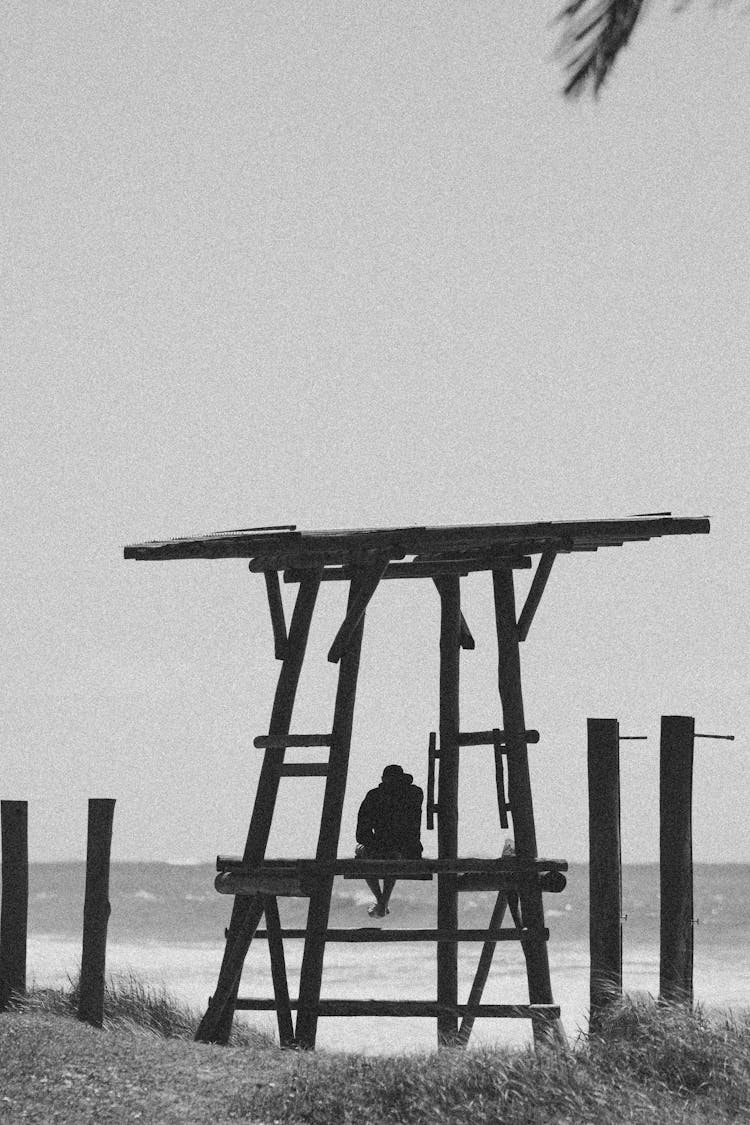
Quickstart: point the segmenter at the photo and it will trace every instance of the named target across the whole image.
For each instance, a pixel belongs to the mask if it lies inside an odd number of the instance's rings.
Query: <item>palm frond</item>
[[[564,59],[569,78],[564,90],[565,96],[578,96],[589,86],[596,95],[609,74],[619,53],[627,43],[646,0],[568,0],[558,18],[566,25],[557,52],[558,56]]]

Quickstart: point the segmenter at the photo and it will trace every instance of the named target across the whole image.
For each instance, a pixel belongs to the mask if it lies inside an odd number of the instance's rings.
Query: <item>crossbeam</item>
[[[528,928],[474,929],[460,929],[452,931],[436,929],[411,929],[387,930],[376,927],[328,929],[325,934],[326,942],[347,943],[429,943],[445,940],[473,943],[523,941],[529,936]],[[305,940],[309,931],[299,928],[281,930],[281,935],[284,939]],[[255,939],[268,939],[268,931],[259,929],[255,934]],[[540,935],[544,941],[549,939],[549,931],[546,927]]]
[[[458,1004],[449,1006],[428,1000],[368,1000],[326,999],[318,1001],[315,1010],[316,1016],[355,1016],[434,1017],[440,1015],[530,1019],[544,1018],[549,1019],[559,1019],[560,1009],[558,1005],[548,1004]],[[275,1000],[262,998],[237,998],[236,1010],[255,1011],[275,1011]],[[291,1000],[290,1009],[297,1010],[297,1001]]]

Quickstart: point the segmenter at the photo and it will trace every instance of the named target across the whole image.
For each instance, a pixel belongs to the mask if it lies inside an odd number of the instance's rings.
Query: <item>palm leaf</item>
[[[646,0],[569,0],[558,17],[566,24],[557,54],[564,59],[569,78],[564,91],[567,96],[579,96],[588,86],[596,94],[609,74],[619,53],[627,43]]]

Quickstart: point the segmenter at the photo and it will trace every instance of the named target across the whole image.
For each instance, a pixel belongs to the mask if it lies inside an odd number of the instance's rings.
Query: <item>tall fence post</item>
[[[601,718],[587,718],[587,737],[589,825],[589,892],[590,912],[589,931],[590,953],[590,1031],[600,1028],[602,1015],[607,1006],[622,997],[622,889],[621,866],[619,745],[619,725],[617,719]]]
[[[692,792],[695,719],[687,716],[661,716],[660,771],[660,971],[659,1001],[693,1005],[693,878],[692,855]]]
[[[100,1028],[103,1023],[107,928],[110,911],[109,896],[109,871],[112,830],[115,799],[90,799],[88,806],[87,856],[81,969],[79,991],[78,1019]]]
[[[27,930],[28,910],[28,802],[4,800],[0,804],[2,863],[1,867],[2,887],[0,906],[0,1012],[6,1008],[12,994],[24,995],[26,988]]]

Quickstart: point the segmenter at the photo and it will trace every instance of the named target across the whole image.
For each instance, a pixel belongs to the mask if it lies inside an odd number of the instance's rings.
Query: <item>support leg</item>
[[[496,946],[496,942],[490,939],[485,942],[482,948],[477,968],[468,999],[468,1005],[480,1004],[489,974]],[[508,899],[505,891],[499,891],[489,925],[489,930],[494,931],[500,928],[508,905]],[[474,1015],[467,1014],[463,1018],[458,1031],[457,1038],[457,1044],[464,1047],[468,1044],[474,1021]]]
[[[442,577],[438,583],[441,601],[440,662],[440,755],[438,809],[438,855],[444,859],[456,859],[458,843],[458,803],[459,665],[461,622],[459,577]],[[437,945],[437,1001],[443,1008],[437,1019],[438,1046],[452,1046],[456,1044],[458,1025],[455,1011],[458,1000],[458,945],[456,941],[439,941]],[[437,926],[439,930],[454,931],[458,929],[458,895],[456,874],[439,874],[438,882]]]
[[[263,911],[262,900],[235,898],[225,952],[214,997],[198,1028],[195,1039],[205,1042],[228,1043],[244,959]],[[286,736],[289,732],[294,702],[309,634],[310,625],[320,583],[320,573],[312,572],[300,584],[274,700],[268,732],[276,736]],[[248,865],[259,863],[265,855],[285,752],[283,748],[266,750],[260,776],[243,858]]]
[[[294,1036],[285,959],[277,899],[273,896],[265,896],[264,903],[275,1000],[279,1035],[279,1043],[282,1048],[294,1046]]]
[[[341,656],[328,770],[316,857],[320,861],[336,860],[346,785],[356,689],[364,624],[364,611],[353,629],[349,642]],[[301,970],[296,1033],[296,1044],[303,1049],[311,1049],[315,1046],[326,934],[333,883],[332,875],[319,878],[311,897],[307,922],[307,934]],[[360,600],[359,579],[352,579],[349,595],[349,610]]]
[[[519,643],[512,569],[493,570],[493,578],[498,649],[498,677],[507,747],[509,801],[512,814],[516,854],[525,860],[538,858],[529,770],[521,681]],[[531,936],[522,944],[526,958],[530,1004],[553,1004],[546,942],[543,938],[544,918],[542,893],[537,880],[522,883],[520,890],[521,908],[524,925],[530,928]],[[533,1029],[536,1045],[554,1040],[565,1044],[565,1034],[558,1019],[551,1024],[535,1020]]]

